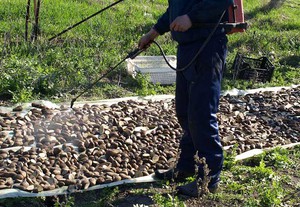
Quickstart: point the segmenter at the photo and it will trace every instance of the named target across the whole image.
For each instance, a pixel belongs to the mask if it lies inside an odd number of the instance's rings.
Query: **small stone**
[[[133,143],[132,139],[129,138],[125,140],[125,143],[129,145],[132,145]]]

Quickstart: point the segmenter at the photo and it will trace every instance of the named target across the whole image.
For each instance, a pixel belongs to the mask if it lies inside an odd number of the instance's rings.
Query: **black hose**
[[[196,59],[203,50],[214,34],[220,23],[226,11],[224,11],[221,16],[219,20],[216,24],[208,37],[198,51],[189,64],[182,68],[174,68],[168,61],[164,52],[161,47],[157,42],[153,40],[153,43],[157,45],[165,61],[170,68],[178,72],[186,70]],[[107,71],[107,72],[97,79],[97,80],[87,87],[80,93],[74,98],[71,101],[70,109],[71,108],[72,108],[74,104],[74,103],[78,98],[89,90],[102,79],[107,75],[114,70],[123,62],[127,59],[129,58],[133,59],[147,48],[143,48],[145,49],[136,49],[131,52],[124,58],[115,66]],[[103,10],[98,12],[76,24],[75,23],[76,26],[85,21],[93,16],[94,16],[103,11]],[[69,30],[69,29],[67,29],[52,38],[50,38],[50,40],[55,38],[60,35]],[[116,2],[108,7],[104,8],[106,9],[124,0],[119,0],[121,1]],[[73,28],[74,26],[74,25],[69,28]]]
[[[171,65],[168,61],[164,52],[160,45],[155,41],[153,39],[153,43],[157,45],[165,61],[170,68],[178,72],[184,71],[185,70],[193,64],[195,60],[196,60],[199,55],[203,50],[211,39],[214,34],[216,30],[219,26],[222,20],[225,13],[226,13],[226,9],[222,14],[217,23],[215,24],[213,29],[205,41],[199,49],[198,51],[191,61],[185,66],[181,68],[176,68]]]

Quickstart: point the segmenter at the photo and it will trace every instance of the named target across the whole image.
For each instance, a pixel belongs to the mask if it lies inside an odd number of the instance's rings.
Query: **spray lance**
[[[129,58],[133,59],[146,49],[140,49],[138,48],[128,53],[128,55],[124,58],[116,65],[110,69],[84,90],[71,100],[71,103],[70,108],[72,108],[74,104],[74,103],[78,98],[89,90],[102,79],[105,77],[115,69],[122,63],[127,59]],[[81,24],[86,21],[97,15],[114,6],[125,0],[120,0],[113,3],[102,9],[91,15],[72,25],[65,29],[47,40],[51,41],[65,33]]]
[[[70,109],[71,108],[72,108],[74,104],[74,103],[77,99],[78,98],[86,92],[92,88],[102,79],[115,69],[128,58],[133,59],[137,56],[146,49],[140,49],[138,48],[128,53],[128,55],[120,61],[120,62],[110,69],[100,77],[88,87],[85,89],[74,98],[71,101]]]

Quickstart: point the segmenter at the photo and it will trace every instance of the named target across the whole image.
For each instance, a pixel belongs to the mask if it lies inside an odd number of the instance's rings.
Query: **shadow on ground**
[[[256,15],[260,13],[269,13],[271,10],[276,9],[277,9],[282,6],[285,1],[286,0],[271,0],[269,3],[262,7],[255,9],[254,8],[251,12],[245,13],[245,17],[248,21],[249,20],[253,18],[255,18]]]

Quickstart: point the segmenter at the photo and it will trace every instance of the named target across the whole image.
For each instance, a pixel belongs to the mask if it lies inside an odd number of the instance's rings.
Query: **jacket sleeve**
[[[233,4],[233,0],[204,0],[194,6],[192,10],[187,14],[189,17],[192,23],[208,23],[213,19],[215,19],[219,17],[222,13],[224,11],[231,5]]]
[[[170,24],[169,15],[170,17],[169,12],[169,7],[164,14],[158,19],[156,24],[155,24],[153,28],[161,35],[163,35],[165,33],[170,31],[170,27],[169,26]]]

